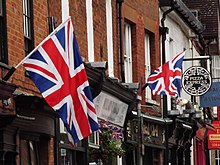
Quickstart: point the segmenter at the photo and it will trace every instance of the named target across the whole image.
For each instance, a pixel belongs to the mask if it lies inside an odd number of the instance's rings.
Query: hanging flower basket
[[[119,140],[115,140],[117,139],[113,138],[112,133],[113,131],[107,128],[103,128],[102,131],[99,136],[100,141],[100,145],[98,149],[93,149],[92,151],[92,155],[98,160],[102,160],[103,164],[108,164],[110,165],[112,160],[117,156],[123,156],[125,154],[125,150],[122,147],[122,142]]]

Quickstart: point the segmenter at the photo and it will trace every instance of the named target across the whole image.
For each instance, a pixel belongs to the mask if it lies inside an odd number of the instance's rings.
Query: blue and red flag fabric
[[[111,134],[113,138],[116,138],[114,139],[118,140],[124,141],[124,132],[123,128],[116,126],[112,124],[107,121],[100,120],[102,121],[99,121],[100,128],[102,129],[104,128],[112,131],[112,134]]]
[[[69,140],[72,144],[76,143],[80,140],[88,136],[93,132],[99,129],[97,117],[96,112],[91,93],[87,76],[86,71],[84,67],[77,43],[72,24],[71,19],[69,19],[61,25],[36,48],[28,56],[23,62],[25,68],[33,81],[49,105],[56,111],[57,111],[65,126],[68,134]]]
[[[180,96],[181,78],[182,64],[185,53],[185,51],[179,54],[173,59],[172,60],[165,63],[160,67],[151,73],[148,78],[147,81],[149,87],[152,91],[153,95],[165,95],[176,96]]]

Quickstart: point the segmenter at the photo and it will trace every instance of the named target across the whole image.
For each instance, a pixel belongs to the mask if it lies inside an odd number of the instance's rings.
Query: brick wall
[[[22,1],[8,0],[6,2],[6,4],[7,24],[8,42],[8,52],[9,66],[15,66],[25,57],[24,52],[24,41],[23,24],[23,20]],[[33,1],[34,11],[33,10],[34,16],[34,41],[36,47],[48,34],[47,17],[48,17],[47,2],[43,0],[39,0],[37,1]],[[17,70],[12,76],[10,80],[13,83],[19,86],[19,89],[23,91],[28,93],[39,94],[39,93],[35,86],[29,78],[25,77],[24,70],[23,66],[20,66]]]
[[[18,0],[7,0],[6,3],[7,26],[8,48],[8,56],[9,66],[15,66],[25,57],[24,48],[24,44],[23,21],[23,17],[22,0],[16,1]],[[34,46],[36,47],[48,34],[48,24],[47,20],[48,14],[48,6],[47,1],[41,0],[36,0],[38,1],[33,0],[33,5],[34,11],[33,9],[34,19]],[[36,87],[30,79],[25,76],[25,71],[22,65],[21,65],[12,76],[9,80],[9,82],[11,82],[17,85],[18,85],[18,90],[20,90],[24,92],[31,93],[36,95],[40,95],[39,92]],[[48,149],[49,153],[48,157],[50,165],[54,164],[54,154],[53,139],[51,139],[50,144]],[[19,165],[19,156],[16,157],[18,163]]]
[[[49,143],[48,146],[48,165],[54,165],[55,164],[54,159],[54,140],[55,139],[51,138],[48,143]]]
[[[153,70],[160,66],[160,57],[159,24],[159,20],[158,1],[148,1],[146,0],[141,3],[136,1],[129,0],[124,2],[123,7],[123,15],[124,19],[131,22],[132,24],[132,45],[133,67],[133,82],[137,82],[141,83],[141,85],[145,84],[145,55],[144,40],[144,36],[145,32],[149,34],[150,38],[150,42],[151,62],[151,66],[152,70]],[[159,101],[159,97],[153,97],[158,101]],[[145,97],[144,93],[142,96]],[[144,97],[143,100],[145,100]]]
[[[219,8],[219,4],[218,0],[208,0],[210,1],[204,0],[183,0],[189,8],[193,10],[197,10],[199,15],[199,20],[201,21],[205,28],[204,33],[203,31],[204,37],[210,38],[214,38],[218,36],[218,26],[219,28],[218,21],[218,16],[219,18],[218,12]]]
[[[145,76],[144,71],[145,67],[144,56],[144,35],[145,31],[149,33],[151,37],[151,58],[152,70],[160,65],[159,33],[159,19],[158,0],[148,1],[149,0],[137,1],[128,0],[123,2],[123,20],[127,20],[131,22],[133,26],[132,34],[133,54],[133,82],[145,83]],[[107,47],[106,16],[106,12],[105,1],[93,0],[93,9],[94,43],[94,49],[95,61],[107,61]],[[88,54],[86,18],[86,1],[79,1],[69,0],[70,8],[70,13],[72,20],[79,47],[81,54],[85,59],[85,61],[88,61]],[[113,42],[114,73],[115,77],[120,78],[120,66],[119,62],[120,56],[120,51],[119,16],[119,7],[116,1],[112,0]],[[50,6],[50,15],[57,17],[59,25],[61,18],[61,13],[56,10],[59,6],[54,4]],[[49,0],[49,4],[54,3],[54,0]]]
[[[198,15],[198,18],[203,25],[205,29],[202,34],[205,40],[206,41],[204,42],[209,44],[206,48],[207,53],[211,55],[216,55],[220,54],[219,37],[219,13],[219,4],[218,0],[208,0],[210,1],[204,0],[193,0],[195,1],[188,0],[184,0],[184,4],[185,2],[187,6],[188,7],[192,10],[193,10],[197,11]]]

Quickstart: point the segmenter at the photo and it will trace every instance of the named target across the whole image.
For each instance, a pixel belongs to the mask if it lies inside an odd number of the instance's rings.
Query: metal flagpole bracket
[[[14,67],[13,66],[3,78],[4,81],[7,81],[15,71],[17,69]]]

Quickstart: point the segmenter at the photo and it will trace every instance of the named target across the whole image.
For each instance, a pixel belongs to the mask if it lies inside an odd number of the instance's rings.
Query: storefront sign
[[[143,132],[143,142],[145,145],[149,145],[151,144],[156,145],[162,147],[163,147],[163,130],[162,125],[159,125],[155,123],[149,122],[144,122],[143,125],[142,134]]]
[[[144,135],[155,137],[158,137],[159,135],[158,125],[157,124],[149,123],[150,122],[144,124],[144,126],[143,131]]]
[[[94,102],[98,117],[101,119],[108,121],[112,123],[123,127],[125,118],[127,113],[128,106],[129,105],[121,101],[117,98],[111,95],[104,92],[101,92],[94,100]]]
[[[213,82],[209,91],[200,97],[200,106],[202,107],[206,107],[219,106],[220,104],[220,94],[219,96],[220,90],[220,82]]]
[[[183,88],[189,95],[200,96],[204,94],[208,91],[211,86],[212,81],[211,80],[211,76],[209,72],[204,68],[199,66],[194,66],[187,69],[182,76],[182,86]]]
[[[211,130],[208,131],[208,149],[220,149],[220,121],[213,121],[212,126],[215,127],[216,131],[217,132],[215,132]]]

